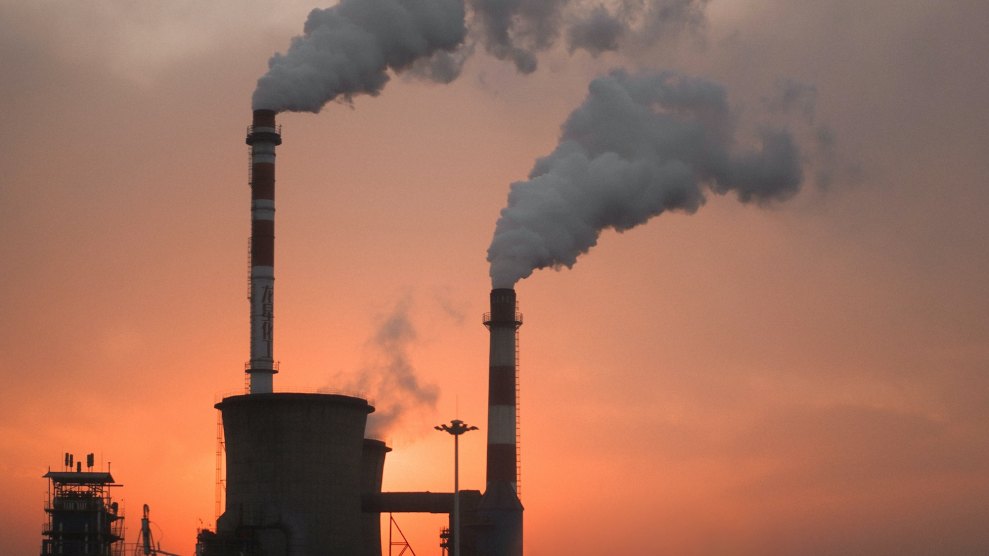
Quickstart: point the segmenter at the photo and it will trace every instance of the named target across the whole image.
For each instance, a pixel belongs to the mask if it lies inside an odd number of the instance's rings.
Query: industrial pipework
[[[273,392],[273,376],[277,371],[273,356],[274,232],[275,147],[282,142],[279,128],[275,125],[275,112],[271,110],[254,110],[253,122],[248,130],[246,142],[251,148],[251,170],[250,183],[252,194],[251,212],[252,216],[250,248],[250,359],[245,367],[250,379],[250,394],[269,393]]]

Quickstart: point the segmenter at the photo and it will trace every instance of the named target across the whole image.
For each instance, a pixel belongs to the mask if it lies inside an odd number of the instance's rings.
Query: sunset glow
[[[365,394],[388,420],[384,491],[452,491],[453,440],[432,427],[459,418],[481,429],[460,438],[460,488],[484,490],[487,428],[489,249],[513,183],[539,180],[534,164],[573,178],[564,139],[593,135],[567,118],[591,98],[594,79],[648,83],[663,75],[687,76],[679,97],[722,90],[725,101],[666,107],[651,97],[635,106],[695,130],[629,142],[628,168],[655,163],[639,151],[687,152],[686,141],[704,135],[687,155],[703,196],[696,205],[665,203],[630,225],[588,210],[601,229],[575,263],[529,254],[529,267],[514,274],[520,311],[521,485],[527,556],[596,555],[982,554],[989,552],[989,259],[987,251],[989,84],[984,61],[989,4],[837,0],[818,3],[714,0],[701,5],[703,18],[650,43],[628,34],[619,51],[568,48],[564,38],[535,54],[539,67],[528,74],[522,54],[499,60],[491,38],[472,34],[476,51],[448,85],[393,71],[381,94],[331,102],[318,113],[282,112],[277,160],[275,391]],[[215,527],[217,400],[242,391],[249,350],[247,251],[251,216],[245,129],[251,123],[252,93],[273,52],[284,52],[315,5],[303,1],[138,3],[0,0],[1,255],[0,470],[9,501],[0,532],[0,554],[38,554],[48,468],[60,469],[64,452],[96,454],[97,470],[112,469],[127,518],[127,543],[136,542],[143,503],[151,507],[157,541],[167,551],[193,555],[197,528]],[[778,152],[757,158],[769,130],[787,129],[803,179],[745,200],[749,176],[791,162]],[[445,515],[395,515],[418,555],[436,555]],[[651,175],[680,175],[663,165]]]

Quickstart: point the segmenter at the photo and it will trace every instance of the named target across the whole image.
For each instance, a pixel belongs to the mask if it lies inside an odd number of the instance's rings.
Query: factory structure
[[[73,454],[66,453],[64,457],[64,469],[60,471],[49,471],[42,477],[48,479],[48,494],[45,505],[46,519],[42,527],[42,537],[41,556],[68,555],[121,556],[123,552],[123,516],[118,504],[111,499],[111,488],[118,487],[109,471],[94,471],[94,455],[88,453],[85,472],[81,461],[76,462]]]
[[[304,556],[327,555],[381,556],[381,513],[427,513],[450,515],[451,529],[444,533],[444,546],[459,545],[462,556],[522,556],[522,506],[518,492],[519,465],[517,404],[518,372],[517,333],[522,322],[513,289],[493,289],[484,322],[490,333],[486,489],[443,493],[423,492],[381,492],[387,447],[382,440],[365,437],[367,418],[375,409],[364,399],[347,395],[276,392],[273,383],[279,369],[274,358],[274,269],[275,149],[283,141],[272,110],[255,110],[246,138],[251,157],[250,324],[250,357],[245,367],[248,383],[245,393],[224,398],[215,406],[221,413],[225,452],[225,507],[213,530],[201,530],[197,539],[197,556]],[[454,498],[459,498],[460,527],[453,528]],[[460,539],[450,539],[459,529]]]
[[[381,492],[386,455],[391,450],[382,440],[366,437],[367,417],[375,409],[366,399],[349,395],[275,392],[274,375],[280,372],[274,358],[274,270],[275,150],[282,138],[272,110],[255,110],[246,140],[250,148],[251,224],[250,255],[250,355],[245,367],[247,385],[243,394],[228,396],[215,405],[220,412],[225,451],[225,507],[213,530],[201,529],[197,535],[196,556],[381,556],[381,514],[428,513],[448,515],[450,525],[438,540],[444,549],[456,546],[462,556],[522,556],[523,507],[519,498],[518,360],[517,335],[522,322],[513,289],[493,289],[490,295],[490,310],[482,319],[490,334],[486,474],[485,490],[456,490],[452,492]],[[45,473],[49,483],[41,555],[121,556],[124,552],[123,516],[109,489],[118,486],[108,471],[93,471],[93,454],[87,455],[87,471],[67,453],[64,470]],[[169,554],[152,545],[146,504],[142,522],[143,554]]]

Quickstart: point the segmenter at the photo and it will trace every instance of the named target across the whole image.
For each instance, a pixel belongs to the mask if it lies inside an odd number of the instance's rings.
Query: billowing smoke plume
[[[480,35],[480,39],[487,52],[499,59],[512,61],[521,73],[531,73],[537,69],[536,53],[552,46],[559,34],[563,8],[568,4],[568,0],[471,0],[474,16],[475,32]]]
[[[587,99],[563,124],[560,142],[552,153],[536,162],[527,181],[512,183],[507,207],[502,210],[488,254],[494,287],[510,287],[539,268],[570,266],[593,246],[604,229],[628,230],[667,210],[694,212],[703,204],[707,190],[721,195],[733,191],[741,202],[763,202],[786,199],[798,191],[803,178],[800,152],[789,131],[779,128],[763,128],[754,145],[740,149],[735,142],[735,118],[727,102],[725,90],[718,84],[673,73],[630,75],[620,70],[591,82]]]
[[[530,73],[537,69],[537,54],[554,46],[561,34],[565,35],[569,52],[582,49],[596,56],[607,51],[617,51],[627,46],[634,49],[646,47],[682,31],[700,28],[705,21],[705,9],[708,0],[614,0],[606,3],[596,0],[469,0],[473,13],[472,31],[484,46],[486,51],[497,58],[513,62],[519,72]]]
[[[286,54],[276,54],[269,60],[269,71],[259,79],[253,98],[253,108],[280,111],[298,111],[319,112],[326,103],[338,98],[347,99],[360,94],[377,95],[389,80],[388,70],[399,71],[409,68],[417,61],[454,50],[463,42],[466,32],[463,0],[343,0],[332,8],[312,10],[305,24],[303,35],[294,38]],[[450,81],[449,68],[446,73],[437,69],[438,79]]]
[[[439,391],[435,384],[423,384],[419,379],[409,353],[410,348],[418,335],[410,317],[410,298],[399,301],[391,312],[382,318],[372,337],[366,342],[368,361],[361,369],[356,379],[348,381],[338,376],[334,384],[347,384],[343,389],[367,395],[376,405],[376,411],[368,416],[367,437],[381,439],[408,415],[435,409]]]
[[[845,167],[840,167],[835,135],[830,127],[816,123],[817,88],[813,85],[790,79],[782,79],[777,82],[773,94],[762,99],[769,116],[784,121],[796,119],[802,120],[810,131],[801,138],[800,142],[810,147],[814,164],[814,182],[823,189],[829,187],[837,176],[844,182],[854,182],[857,178],[856,174],[860,171],[855,163]]]
[[[359,94],[377,95],[390,79],[389,72],[405,72],[446,84],[457,78],[477,43],[498,59],[511,61],[521,74],[536,71],[538,53],[553,47],[564,34],[570,51],[585,50],[595,55],[610,51],[641,48],[686,29],[701,27],[707,0],[618,0],[602,3],[595,0],[343,0],[335,6],[311,11],[301,35],[293,39],[287,52],[270,58],[268,72],[260,78],[253,96],[254,109],[319,112],[325,104],[336,99],[348,100]],[[471,6],[471,40],[467,40],[465,1]]]
[[[610,9],[603,4],[596,4],[589,10],[585,10],[572,21],[567,30],[568,47],[571,52],[582,48],[595,56],[607,51],[616,51],[626,47],[633,49],[644,48],[685,31],[697,30],[704,25],[707,0],[623,0]]]

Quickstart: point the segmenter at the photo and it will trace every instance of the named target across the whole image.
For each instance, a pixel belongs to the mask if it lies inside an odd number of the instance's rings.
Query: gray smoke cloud
[[[410,301],[406,299],[399,302],[387,315],[382,318],[367,345],[369,360],[362,368],[356,380],[348,386],[348,390],[366,393],[376,403],[376,411],[369,415],[366,436],[370,438],[382,438],[398,424],[408,413],[434,409],[439,395],[438,385],[421,383],[411,359],[410,349],[417,338],[417,333],[410,316]]]
[[[377,95],[389,80],[388,70],[401,71],[409,68],[417,61],[455,50],[466,37],[465,10],[462,0],[343,0],[338,5],[325,9],[314,9],[305,21],[304,34],[294,38],[286,54],[276,54],[270,59],[268,72],[259,79],[253,97],[253,108],[280,111],[304,111],[318,113],[326,103],[338,98],[348,100],[359,94]],[[433,74],[439,79],[449,81],[452,61],[440,59]]]
[[[469,0],[473,13],[474,32],[478,35],[487,52],[498,59],[512,61],[520,73],[531,73],[537,69],[536,53],[552,46],[558,37],[564,8],[569,4],[568,0]]]
[[[561,34],[566,34],[569,51],[585,50],[596,56],[607,51],[641,48],[686,29],[701,27],[705,20],[704,11],[708,0],[618,0],[603,5],[595,0],[343,0],[334,7],[312,10],[306,20],[302,35],[293,38],[287,52],[273,54],[267,71],[258,81],[252,102],[254,109],[318,112],[329,102],[337,99],[347,101],[360,94],[378,95],[390,79],[390,72],[404,72],[441,83],[449,83],[458,78],[476,43],[495,58],[512,62],[519,72],[527,74],[537,70],[537,54],[556,45]],[[465,1],[470,6],[470,42]]]
[[[775,94],[764,99],[764,103],[770,112],[785,115],[797,111],[810,125],[814,122],[817,98],[817,88],[813,85],[790,79],[781,79],[776,83]]]
[[[683,32],[702,28],[706,20],[705,11],[708,0],[623,0],[609,7],[599,3],[588,9],[578,10],[571,19],[566,31],[569,52],[582,49],[594,56],[610,51],[617,51],[627,46],[633,48],[646,48],[666,38],[675,36]]]
[[[520,73],[530,73],[538,69],[537,54],[554,46],[561,35],[565,36],[569,51],[585,50],[595,56],[607,51],[618,51],[627,45],[632,48],[646,47],[685,30],[700,28],[706,20],[705,11],[708,0],[621,0],[606,2],[595,0],[468,0],[473,13],[472,30],[487,52],[498,59],[511,61]]]
[[[806,145],[811,154],[806,161],[813,171],[814,183],[822,189],[830,187],[834,181],[839,179],[844,183],[852,183],[858,180],[856,175],[859,170],[855,162],[844,166],[838,155],[835,133],[829,126],[816,124],[816,108],[818,93],[815,85],[788,78],[777,80],[773,94],[762,99],[767,115],[784,121],[798,119],[806,125],[808,130],[800,140],[800,143]]]
[[[569,50],[584,49],[595,56],[607,51],[618,50],[620,42],[626,34],[626,25],[603,5],[598,5],[588,14],[574,23],[567,31]]]
[[[536,161],[528,180],[512,183],[506,208],[502,209],[488,253],[493,287],[510,287],[539,268],[573,267],[578,257],[592,248],[603,230],[625,231],[671,209],[693,214],[704,202],[707,191],[721,195],[733,192],[740,201],[762,203],[787,199],[799,190],[803,177],[800,150],[788,129],[766,126],[756,135],[755,147],[741,148],[736,144],[736,118],[728,104],[725,89],[717,83],[670,72],[631,75],[619,70],[591,82],[587,99],[563,123],[560,141],[554,152]]]
[[[459,77],[467,61],[474,53],[473,45],[463,45],[458,50],[450,52],[446,51],[438,51],[430,57],[417,60],[406,73],[411,76],[442,84],[449,84]]]

